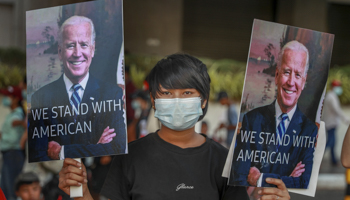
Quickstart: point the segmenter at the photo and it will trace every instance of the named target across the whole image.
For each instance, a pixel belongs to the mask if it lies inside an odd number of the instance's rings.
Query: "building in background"
[[[333,52],[332,64],[344,65],[350,63],[350,56],[343,53],[350,45],[348,37],[349,27],[345,25],[350,23],[350,0],[301,0],[289,1],[267,0],[242,0],[238,1],[222,0],[178,0],[174,1],[154,0],[126,0],[124,5],[125,51],[131,53],[163,56],[176,52],[185,52],[202,57],[208,57],[217,59],[228,58],[246,62],[250,38],[251,29],[254,18],[331,33],[336,35]],[[9,47],[18,47],[24,50],[26,45],[25,34],[25,11],[29,10],[80,2],[85,0],[0,0],[0,48]]]

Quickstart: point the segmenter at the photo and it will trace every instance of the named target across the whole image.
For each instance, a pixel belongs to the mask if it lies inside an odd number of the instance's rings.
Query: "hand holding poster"
[[[27,11],[27,73],[30,110],[28,117],[29,162],[47,161],[68,158],[76,158],[127,153],[126,128],[124,115],[124,91],[117,84],[117,77],[124,77],[116,74],[123,72],[117,68],[123,68],[123,63],[117,61],[123,58],[122,1],[95,1],[31,11]],[[119,85],[125,80],[118,80]]]
[[[331,55],[334,36],[330,34],[294,27],[258,20],[254,20],[251,42],[241,106],[241,111],[235,144],[230,147],[235,147],[232,160],[232,165],[229,184],[260,187],[274,187],[266,182],[266,178],[275,178],[282,179],[287,188],[308,188],[313,167],[314,159],[314,150],[317,144],[317,136],[324,95],[324,89],[326,84]]]

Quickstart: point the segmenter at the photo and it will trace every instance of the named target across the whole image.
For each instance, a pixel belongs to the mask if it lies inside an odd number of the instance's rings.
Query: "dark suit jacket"
[[[269,177],[282,179],[287,188],[307,188],[308,186],[312,170],[314,151],[314,145],[299,147],[293,145],[294,138],[304,136],[304,143],[306,138],[314,140],[315,145],[318,129],[314,122],[310,121],[297,107],[288,127],[285,134],[290,136],[290,141],[287,146],[281,145],[277,150],[277,146],[272,143],[266,145],[267,134],[262,134],[265,142],[261,144],[258,143],[263,141],[259,136],[260,132],[268,133],[272,133],[268,136],[271,138],[272,134],[276,134],[275,103],[254,109],[244,115],[240,132],[237,136],[237,143],[234,154],[232,166],[232,170],[230,182],[236,185],[242,185],[249,186],[247,179],[248,174],[251,167],[257,167],[263,175],[262,187],[274,187],[265,182],[266,178]],[[284,154],[289,155],[289,161],[282,164],[274,164],[266,162],[252,162],[249,159],[245,160],[239,158],[240,149],[244,149],[244,153],[254,151],[265,151],[266,153],[279,152],[283,155]],[[246,142],[242,142],[242,131],[256,131],[255,138],[255,143]],[[296,178],[289,176],[300,161],[305,165],[305,170],[301,176]],[[277,153],[272,155],[272,160],[275,161]]]
[[[122,98],[123,92],[117,85],[109,84],[98,80],[90,74],[82,100],[80,105],[86,105],[82,111],[83,113],[77,116],[74,124],[74,116],[66,112],[67,107],[71,110],[69,99],[62,76],[57,80],[41,88],[33,94],[31,101],[31,112],[28,116],[29,128],[28,134],[29,152],[29,161],[33,162],[51,160],[47,155],[48,142],[55,141],[64,146],[64,153],[66,158],[77,158],[84,157],[126,153],[126,130],[123,115],[123,102]],[[109,144],[97,144],[100,137],[107,126],[115,129],[116,136]],[[34,120],[33,112],[37,112],[47,107],[46,120],[41,116],[40,120]],[[50,133],[51,129],[54,136],[46,134],[41,134],[41,129]],[[97,109],[96,105],[101,105],[102,102],[101,112],[93,111]],[[33,132],[35,128],[38,130],[40,137]],[[79,128],[78,124],[82,125]]]

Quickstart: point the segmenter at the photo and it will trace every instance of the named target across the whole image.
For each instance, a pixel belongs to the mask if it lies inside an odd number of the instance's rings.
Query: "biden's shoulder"
[[[62,87],[62,84],[64,84],[62,77],[61,77],[56,80],[48,84],[47,84],[40,88],[36,91],[33,94],[33,96],[47,95],[52,93],[56,93],[58,88]]]

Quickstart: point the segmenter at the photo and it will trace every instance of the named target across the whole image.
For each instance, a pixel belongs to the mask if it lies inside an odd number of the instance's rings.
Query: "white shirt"
[[[280,107],[276,99],[275,104],[275,113],[276,127],[276,131],[279,124],[282,120],[281,116],[282,114],[281,108]],[[285,130],[287,130],[293,116],[296,110],[297,105],[296,105],[287,113],[288,117],[284,122]],[[262,172],[257,182],[257,187],[261,187],[262,183],[262,180],[263,174]]]
[[[70,99],[74,91],[75,90],[71,87],[74,85],[68,77],[64,74],[63,76],[63,80],[65,84],[66,90],[69,97],[69,99]],[[83,97],[84,93],[87,83],[87,82],[89,78],[89,71],[87,74],[79,84],[81,85],[81,87],[77,92],[81,100]],[[59,154],[60,160],[64,160],[65,159],[64,150],[64,144],[63,146],[62,144],[61,149]]]
[[[278,103],[276,99],[275,104],[275,110],[276,126],[276,131],[278,126],[282,120],[281,116],[282,114],[282,112]],[[294,114],[296,110],[297,105],[296,105],[286,114],[288,115],[288,119],[284,121],[285,129],[286,131]]]
[[[325,123],[326,129],[328,130],[334,128],[336,128],[338,125],[340,120],[341,120],[346,123],[348,123],[349,119],[347,117],[343,112],[340,106],[340,102],[338,97],[335,93],[334,91],[329,91],[326,95],[324,102],[324,104],[322,118]]]
[[[74,85],[64,73],[63,78],[66,88],[66,90],[68,94],[69,98],[70,99],[74,91],[75,90],[71,87]],[[84,78],[79,84],[80,84],[82,88],[81,88],[77,91],[80,98],[81,99],[82,99],[87,83],[89,76],[89,71],[86,76]]]

